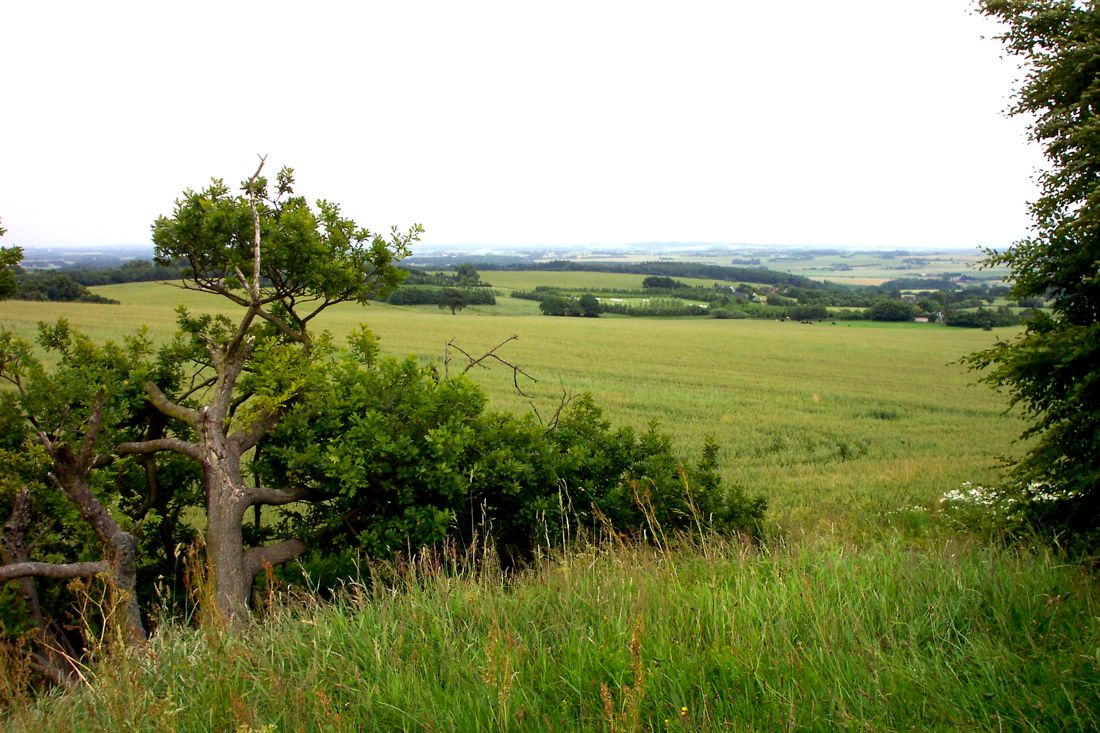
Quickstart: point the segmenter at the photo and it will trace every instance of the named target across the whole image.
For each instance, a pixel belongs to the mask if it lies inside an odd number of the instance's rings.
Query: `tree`
[[[53,326],[40,325],[39,345],[56,356],[56,367],[47,370],[28,343],[5,331],[0,334],[0,377],[11,390],[5,393],[5,444],[0,450],[0,464],[4,475],[0,485],[0,504],[8,514],[1,554],[0,582],[18,580],[19,594],[36,628],[35,642],[43,648],[42,659],[48,661],[59,642],[33,579],[44,578],[59,580],[106,575],[128,639],[145,637],[138,602],[138,538],[126,527],[138,524],[154,509],[164,510],[166,503],[132,499],[114,448],[117,442],[151,436],[162,425],[145,406],[140,383],[153,377],[166,387],[174,386],[173,369],[153,359],[151,345],[140,332],[120,346],[110,343],[99,346],[71,330],[63,319]],[[30,531],[36,508],[49,519],[65,518],[55,529]],[[75,562],[37,561],[32,555],[49,557],[69,554],[82,558]],[[158,486],[155,466],[146,463],[144,486]],[[123,505],[142,507],[122,517],[114,509]],[[52,669],[41,670],[56,679],[60,669],[70,668],[55,662]],[[109,477],[103,473],[106,467],[119,468]],[[165,485],[161,499],[171,493]]]
[[[168,450],[188,457],[201,465],[206,502],[206,550],[217,613],[229,622],[246,613],[254,577],[266,566],[289,561],[305,551],[305,542],[297,538],[247,548],[242,524],[245,511],[252,507],[284,505],[307,498],[302,487],[247,486],[242,472],[242,457],[261,443],[317,375],[318,358],[327,348],[310,330],[312,321],[331,305],[383,296],[397,285],[402,275],[394,264],[423,230],[417,224],[402,235],[394,227],[388,240],[343,217],[337,205],[320,199],[315,210],[293,192],[293,170],[284,167],[278,175],[271,194],[261,164],[236,195],[217,178],[204,191],[184,191],[171,217],[159,217],[152,227],[157,263],[186,262],[184,287],[224,298],[241,308],[240,319],[193,317],[181,308],[180,325],[193,350],[195,381],[204,387],[197,401],[169,394],[153,380],[144,384],[147,400],[173,423],[174,433],[166,437],[122,443],[116,449],[121,454],[146,455]]]
[[[456,314],[458,310],[465,308],[468,303],[468,300],[465,292],[457,288],[445,288],[442,292],[438,306],[441,309],[450,309],[452,315]]]
[[[0,300],[12,297],[18,289],[18,285],[15,273],[15,269],[22,260],[22,249],[18,247],[2,247],[0,251]],[[6,230],[0,225],[0,238],[6,234]]]
[[[1021,60],[1027,72],[1010,113],[1033,116],[1028,137],[1042,146],[1050,167],[1039,173],[1040,195],[1030,206],[1034,234],[1001,251],[988,251],[987,264],[1009,266],[1014,282],[1012,294],[1015,298],[1050,298],[1051,314],[1033,313],[1021,336],[972,355],[968,361],[973,368],[987,369],[983,381],[1008,393],[1013,404],[1021,406],[1029,424],[1023,436],[1032,439],[1024,456],[1012,467],[1019,486],[1042,487],[1045,493],[1062,498],[1042,511],[1042,522],[1078,529],[1095,529],[1100,518],[1100,347],[1100,140],[1096,133],[1100,120],[1100,11],[1095,0],[981,0],[981,12],[1002,22],[1005,32],[999,36],[1010,54]]]
[[[578,304],[584,317],[598,317],[601,311],[601,305],[599,299],[591,293],[584,293],[579,297]]]
[[[469,263],[463,263],[456,268],[454,276],[454,281],[457,286],[462,287],[475,287],[483,285],[479,274],[473,264]]]
[[[544,315],[555,316],[581,316],[583,313],[578,302],[573,298],[555,293],[549,293],[541,300],[539,305],[540,309]]]
[[[897,322],[911,321],[914,316],[914,309],[912,305],[899,300],[889,300],[885,299],[877,302],[868,310],[868,318],[874,321]]]

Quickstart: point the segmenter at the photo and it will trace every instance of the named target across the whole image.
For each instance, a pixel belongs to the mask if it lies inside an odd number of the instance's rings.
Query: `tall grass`
[[[277,604],[241,635],[201,628],[163,627],[148,648],[117,656],[96,669],[88,687],[23,709],[8,720],[11,731],[162,730],[198,731],[759,730],[1093,730],[1100,726],[1100,599],[1089,574],[1044,550],[998,549],[957,540],[911,544],[892,542],[857,548],[838,536],[823,535],[811,542],[755,549],[712,537],[672,553],[633,547],[560,556],[516,578],[504,579],[492,566],[456,574],[437,558],[420,558],[389,574],[385,583],[351,585],[338,603]]]

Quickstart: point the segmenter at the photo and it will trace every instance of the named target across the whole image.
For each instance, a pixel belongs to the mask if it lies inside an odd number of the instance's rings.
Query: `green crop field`
[[[478,370],[471,376],[489,392],[494,408],[552,413],[563,393],[591,392],[611,422],[642,428],[655,419],[670,433],[688,460],[706,436],[719,441],[724,480],[769,497],[773,521],[792,530],[851,520],[870,527],[899,507],[928,504],[965,481],[995,482],[998,458],[1019,449],[1012,441],[1023,425],[1005,411],[1005,399],[973,383],[975,376],[953,362],[1009,333],[910,324],[804,324],[749,320],[603,318],[597,319],[551,318],[537,315],[537,303],[502,297],[500,306],[473,307],[454,315],[436,308],[342,305],[327,312],[319,324],[339,338],[364,322],[380,336],[385,353],[443,360],[449,340],[478,355],[514,335],[518,337],[500,352],[539,381],[520,383],[531,399],[516,394],[508,369]],[[51,304],[11,301],[0,303],[0,323],[30,336],[37,322],[62,316],[97,339],[120,339],[144,323],[158,339],[171,334],[177,302],[196,310],[233,312],[216,299],[155,282],[96,288],[97,292],[120,301],[122,305]],[[452,350],[452,369],[461,369],[462,357]],[[572,277],[591,273],[548,273]]]

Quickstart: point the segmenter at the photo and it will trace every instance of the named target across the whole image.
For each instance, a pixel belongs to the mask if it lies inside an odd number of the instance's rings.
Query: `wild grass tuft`
[[[514,578],[493,568],[457,573],[444,557],[418,557],[373,574],[374,582],[350,584],[335,603],[282,599],[242,633],[214,634],[187,627],[163,627],[144,651],[116,655],[95,669],[92,686],[24,709],[7,722],[12,731],[139,730],[261,730],[288,731],[424,730],[841,730],[858,728],[879,731],[929,729],[1085,730],[1100,727],[1100,599],[1089,572],[1044,549],[997,548],[956,538],[858,547],[841,536],[826,534],[814,540],[757,547],[719,538],[679,539],[674,550],[625,545],[558,556]]]

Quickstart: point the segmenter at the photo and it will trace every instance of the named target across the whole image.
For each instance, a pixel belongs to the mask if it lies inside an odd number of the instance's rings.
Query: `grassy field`
[[[537,378],[520,398],[504,368],[473,373],[497,409],[552,411],[563,392],[591,391],[612,422],[640,427],[658,419],[686,456],[710,435],[720,443],[724,480],[769,497],[771,534],[761,546],[709,535],[682,539],[673,549],[612,545],[549,549],[544,561],[516,576],[503,577],[491,559],[458,565],[459,552],[405,559],[396,566],[370,566],[372,582],[352,582],[334,604],[274,589],[263,593],[256,621],[234,631],[165,621],[147,647],[118,649],[102,636],[80,686],[33,700],[20,697],[0,654],[0,709],[0,727],[13,731],[162,730],[276,733],[303,731],[731,731],[1096,730],[1100,725],[1100,594],[1093,570],[1029,542],[1007,547],[959,528],[936,500],[963,482],[995,483],[997,457],[1020,449],[1011,442],[1022,426],[993,394],[955,363],[960,356],[1014,334],[913,324],[804,324],[741,320],[541,317],[532,302],[501,298],[502,306],[470,308],[454,316],[432,307],[339,306],[319,324],[339,337],[364,321],[380,336],[386,353],[441,360],[451,339],[476,354],[517,336],[500,351]],[[177,301],[197,310],[221,310],[219,301],[154,283],[97,289],[123,302],[119,307],[0,302],[0,324],[30,336],[37,321],[62,317],[98,338],[120,338],[145,323],[157,339],[171,334]],[[451,369],[464,366],[452,350]]]
[[[562,393],[591,392],[613,422],[641,427],[658,420],[686,454],[711,435],[721,445],[724,480],[770,497],[773,519],[782,526],[800,529],[849,520],[872,526],[897,507],[928,503],[964,481],[995,482],[998,457],[1012,452],[1021,423],[1004,413],[1006,401],[986,389],[972,386],[975,377],[953,363],[961,356],[1011,334],[913,324],[827,323],[809,325],[750,320],[601,318],[581,319],[539,317],[536,303],[501,297],[502,306],[470,308],[454,316],[437,308],[345,305],[329,310],[320,324],[339,338],[364,321],[380,336],[386,353],[441,360],[451,339],[471,353],[482,353],[515,334],[518,338],[501,352],[539,380],[523,387],[542,414],[552,412]],[[0,324],[30,335],[36,322],[62,316],[97,339],[118,339],[145,323],[156,337],[167,337],[174,325],[174,307],[181,300],[194,309],[226,309],[218,300],[157,283],[101,287],[96,291],[123,302],[117,306],[0,302]],[[498,369],[472,375],[489,393],[495,408],[531,410],[528,400],[515,394],[510,371]]]

